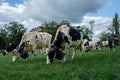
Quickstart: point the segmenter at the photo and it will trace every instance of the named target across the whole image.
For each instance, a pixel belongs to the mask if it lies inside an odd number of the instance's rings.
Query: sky
[[[94,33],[93,36],[93,40],[96,41],[99,39],[99,36],[102,31],[107,31],[107,26],[111,25],[111,22],[113,17],[115,13],[119,13],[117,14],[120,15],[120,4],[119,6],[120,0],[0,0],[0,28],[4,28],[4,25],[10,23],[8,22],[16,21],[24,25],[27,30],[29,31],[33,28],[37,26],[42,25],[43,22],[55,21],[59,23],[60,22],[63,20],[67,20],[74,26],[81,26],[85,25],[86,27],[90,28],[90,26],[89,21],[93,20],[95,21],[94,26],[94,30],[93,28]]]

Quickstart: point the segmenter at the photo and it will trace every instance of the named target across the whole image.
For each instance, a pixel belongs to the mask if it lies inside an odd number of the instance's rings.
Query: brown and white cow
[[[76,48],[80,45],[83,38],[83,34],[82,31],[80,31],[71,26],[67,25],[62,25],[57,29],[56,34],[54,40],[51,46],[47,56],[47,64],[51,64],[52,63],[54,58],[56,58],[60,60],[63,60],[64,63],[66,60],[66,54],[69,47],[70,49],[70,46]],[[74,52],[72,58],[74,58],[74,54],[75,54]]]
[[[51,42],[52,36],[51,34],[44,32],[37,32],[33,31],[35,32],[30,32],[24,35],[23,36],[19,45],[17,48],[17,49],[14,50],[13,61],[16,61],[20,55],[23,59],[24,57],[26,60],[28,56],[28,52],[32,52],[34,55],[35,57],[36,55],[36,49],[45,49],[49,48]]]

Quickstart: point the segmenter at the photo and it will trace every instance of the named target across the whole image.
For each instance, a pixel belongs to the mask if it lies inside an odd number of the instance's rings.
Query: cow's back
[[[25,42],[26,48],[29,52],[30,50],[31,52],[32,48],[37,49],[42,49],[44,47],[48,47],[49,46],[51,41],[52,35],[49,34],[45,32],[37,32],[33,31],[35,32],[30,32],[24,35],[23,36],[21,41],[19,45],[19,46],[24,42]]]

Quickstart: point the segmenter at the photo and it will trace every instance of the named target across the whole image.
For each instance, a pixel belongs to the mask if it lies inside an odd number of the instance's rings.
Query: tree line
[[[21,38],[22,38],[23,34],[25,34],[27,30],[24,26],[24,25],[17,22],[11,22],[8,24],[6,24],[4,28],[0,29],[0,48],[5,48],[7,44],[8,45],[10,43],[16,42],[20,42]],[[107,27],[109,32],[105,32],[105,31],[101,33],[99,37],[100,41],[107,40],[107,36],[110,34],[114,34],[116,37],[120,39],[120,20],[117,13],[115,13],[115,16],[113,18],[111,25],[110,25]],[[71,25],[69,21],[65,20],[61,21],[60,23],[58,23],[54,21],[48,22],[44,22],[44,24],[43,29],[39,32],[47,32],[51,34],[52,34],[53,38],[51,39],[53,40],[57,29],[60,25],[67,24]],[[84,32],[84,39],[88,39],[90,41],[92,40],[93,30],[95,21],[93,20],[92,19],[89,23],[90,27],[89,29],[86,25],[76,26],[79,28]]]

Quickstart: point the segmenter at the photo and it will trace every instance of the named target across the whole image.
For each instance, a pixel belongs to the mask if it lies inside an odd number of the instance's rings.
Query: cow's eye
[[[17,56],[16,52],[14,55]]]

